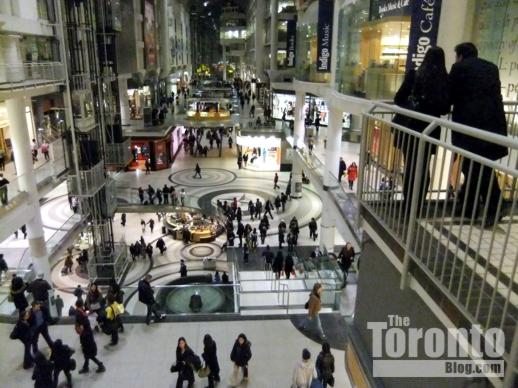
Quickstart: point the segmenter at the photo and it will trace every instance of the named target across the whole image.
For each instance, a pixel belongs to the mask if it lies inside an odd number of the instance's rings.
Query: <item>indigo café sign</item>
[[[406,70],[417,69],[421,64],[428,49],[436,44],[439,25],[440,13],[442,0],[415,0],[413,3],[409,41],[409,46],[406,64]]]
[[[317,72],[326,73],[331,71],[331,58],[332,36],[333,5],[333,0],[319,0],[318,11],[318,21],[317,44]]]

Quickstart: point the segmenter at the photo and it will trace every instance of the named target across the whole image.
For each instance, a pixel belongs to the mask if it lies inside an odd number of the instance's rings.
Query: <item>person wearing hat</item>
[[[297,362],[294,367],[292,379],[292,388],[309,388],[313,379],[315,377],[315,368],[313,363],[311,360],[311,354],[308,349],[303,349],[302,354],[302,359]]]

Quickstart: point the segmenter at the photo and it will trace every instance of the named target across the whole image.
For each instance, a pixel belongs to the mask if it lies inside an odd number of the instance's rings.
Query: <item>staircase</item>
[[[239,306],[242,315],[267,315],[290,314],[305,314],[307,311],[304,306],[308,299],[310,290],[314,282],[310,279],[298,278],[288,280],[284,278],[280,279],[275,279],[273,274],[270,270],[266,271],[256,270],[258,271],[239,271],[240,290],[239,295]],[[325,305],[324,303],[321,312],[333,312],[332,304]]]

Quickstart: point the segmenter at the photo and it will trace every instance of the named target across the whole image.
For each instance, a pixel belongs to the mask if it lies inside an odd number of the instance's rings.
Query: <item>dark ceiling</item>
[[[222,11],[223,7],[230,5],[231,6],[238,6],[242,12],[246,12],[250,0],[191,0],[191,16],[197,16],[204,21],[209,26],[218,29],[219,27],[219,18]]]

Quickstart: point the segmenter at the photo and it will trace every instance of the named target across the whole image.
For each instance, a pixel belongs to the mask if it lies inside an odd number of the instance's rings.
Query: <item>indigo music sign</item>
[[[317,72],[326,73],[331,71],[331,59],[332,37],[333,5],[333,0],[319,0],[318,8],[317,53]]]

